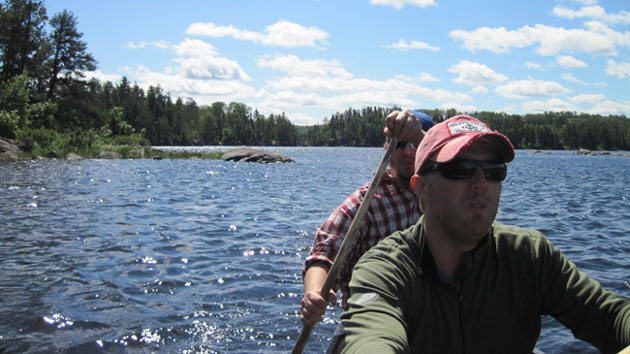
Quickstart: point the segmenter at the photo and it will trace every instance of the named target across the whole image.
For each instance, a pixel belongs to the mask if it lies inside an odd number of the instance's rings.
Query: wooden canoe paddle
[[[396,139],[390,138],[388,141],[388,147],[375,173],[368,189],[363,199],[337,254],[330,269],[320,292],[321,296],[326,299],[329,292],[334,286],[335,281],[345,261],[345,259],[356,237],[356,231],[360,228],[362,221],[374,195],[376,189],[380,183],[381,178],[388,164],[389,159],[396,148],[397,143]],[[292,350],[292,354],[301,354],[308,340],[313,327],[304,326]]]

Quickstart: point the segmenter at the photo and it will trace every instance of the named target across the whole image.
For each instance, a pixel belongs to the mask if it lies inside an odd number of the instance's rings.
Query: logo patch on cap
[[[447,126],[449,131],[452,136],[463,133],[485,133],[489,132],[487,125],[481,122],[467,121],[452,121],[454,122],[449,122]]]

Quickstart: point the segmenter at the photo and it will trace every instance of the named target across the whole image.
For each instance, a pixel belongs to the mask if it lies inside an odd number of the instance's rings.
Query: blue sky
[[[295,125],[316,124],[336,112],[369,106],[399,106],[405,109],[423,108],[456,109],[463,111],[501,111],[513,114],[535,113],[549,111],[570,111],[600,114],[630,114],[630,3],[626,0],[535,0],[523,1],[501,0],[456,1],[438,0],[184,0],[180,1],[148,0],[104,1],[48,0],[44,2],[50,16],[66,8],[78,18],[78,28],[98,64],[98,69],[86,76],[117,83],[123,76],[145,88],[158,85],[173,97],[192,98],[201,106],[218,101],[243,103],[265,114],[284,112]]]

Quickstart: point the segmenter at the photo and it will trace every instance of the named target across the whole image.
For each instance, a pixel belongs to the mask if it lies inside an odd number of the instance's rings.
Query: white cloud
[[[585,17],[602,19],[601,18],[606,15],[605,11],[602,7],[598,6],[591,6],[583,7],[578,11],[572,10],[561,6],[557,6],[553,8],[552,13],[553,14],[559,17],[571,19]]]
[[[440,102],[451,100],[455,100],[459,102],[471,102],[474,100],[468,94],[462,93],[458,91],[454,92],[448,90],[442,89],[432,89],[416,86],[410,93],[415,96],[418,96],[434,100]],[[393,90],[397,90],[394,86]]]
[[[616,54],[615,43],[613,39],[606,33],[599,31],[576,29],[567,30],[567,29],[541,25],[536,25],[533,27],[526,26],[520,30],[531,38],[535,38],[539,45],[536,51],[542,55],[555,55],[563,51],[578,52],[585,52],[595,54],[605,54],[612,55]]]
[[[566,81],[580,84],[584,85],[588,85],[588,83],[584,81],[580,80],[576,78],[572,75],[568,73],[562,75],[562,79]]]
[[[148,44],[148,42],[144,41],[137,43],[131,42],[131,41],[123,45],[123,47],[132,49],[143,48],[147,46]]]
[[[185,55],[190,56],[215,55],[219,54],[217,50],[212,44],[196,39],[185,38],[185,40],[177,45],[166,41],[142,42],[135,44],[131,42],[127,43],[124,47],[132,49],[138,49],[145,48],[150,45],[164,50],[170,50],[181,56]]]
[[[628,112],[630,112],[630,101],[626,101],[625,103],[621,103],[607,100],[608,101],[604,101],[596,103],[593,108],[586,111],[588,113],[594,114],[609,115],[624,115],[628,116]]]
[[[477,94],[484,94],[488,92],[488,89],[484,86],[479,85],[472,88],[471,92]]]
[[[556,111],[554,112],[567,111],[575,111],[575,106],[557,98],[553,98],[546,101],[535,101],[525,102],[521,105],[524,112],[534,113],[539,112]]]
[[[370,0],[371,5],[380,5],[391,6],[397,9],[401,9],[406,5],[410,5],[420,7],[435,6],[437,5],[434,0]]]
[[[599,0],[572,0],[575,2],[580,3],[584,5],[593,5],[597,4]]]
[[[578,68],[587,67],[587,64],[583,61],[577,59],[571,56],[566,56],[560,55],[556,57],[556,59],[557,63],[566,68]]]
[[[412,41],[408,43],[406,40],[401,38],[397,43],[386,45],[384,47],[396,49],[404,51],[414,49],[425,49],[430,50],[436,52],[441,49],[438,47],[432,46],[424,42]]]
[[[456,30],[449,32],[449,37],[463,42],[463,47],[471,51],[482,50],[488,50],[497,54],[508,53],[510,47],[522,48],[533,44],[535,40],[518,31],[509,31],[504,27],[494,28],[482,27],[472,31]]]
[[[185,38],[185,41],[173,46],[172,48],[178,55],[183,56],[191,56],[195,57],[202,56],[213,56],[218,54],[217,50],[214,46],[209,43],[196,39]]]
[[[281,20],[274,24],[266,27],[264,33],[238,29],[233,26],[219,26],[212,23],[203,23],[199,22],[191,24],[186,32],[186,34],[215,37],[232,37],[238,40],[250,41],[267,46],[290,47],[316,47],[320,44],[325,44],[328,37],[328,33],[316,27],[306,27],[289,21]]]
[[[420,99],[424,102],[431,100],[442,102],[452,100],[459,102],[471,102],[472,98],[467,94],[440,89],[432,89],[418,85],[418,78],[431,79],[431,75],[407,76],[401,75],[383,80],[376,80],[364,78],[358,78],[346,71],[338,61],[310,60],[303,60],[295,55],[275,54],[258,58],[258,66],[265,67],[287,74],[266,80],[264,89],[267,94],[260,104],[269,107],[278,107],[287,106],[296,108],[303,106],[336,109],[340,107],[353,107],[358,108],[375,105],[386,106],[396,105],[401,106],[416,107],[421,104]]]
[[[504,85],[498,86],[495,90],[495,92],[504,97],[520,99],[524,99],[532,97],[548,97],[571,92],[560,84],[552,81],[545,81],[530,79],[529,80],[513,81]]]
[[[440,80],[436,78],[429,73],[424,72],[420,74],[417,77],[420,82],[436,82]]]
[[[630,62],[626,62],[618,63],[611,59],[610,58],[607,62],[607,67],[605,72],[609,75],[618,77],[619,79],[627,77],[625,76],[630,76]]]
[[[442,110],[455,109],[460,112],[473,112],[478,111],[477,107],[473,105],[463,105],[458,102],[452,101],[448,102],[447,102],[440,105],[440,109]]]
[[[316,118],[306,114],[302,113],[293,113],[289,116],[293,124],[300,125],[315,125],[321,123],[321,119],[320,118]]]
[[[313,107],[327,107],[326,98],[318,94],[309,92],[305,93],[301,93],[288,90],[281,91],[266,92],[261,103],[261,107],[268,107],[274,110],[290,108]]]
[[[572,29],[568,30],[560,27],[554,27],[538,24],[533,27],[525,26],[517,30],[509,31],[502,27],[496,28],[482,27],[473,31],[455,30],[449,33],[450,38],[461,41],[463,47],[471,51],[486,50],[499,54],[510,52],[510,48],[522,48],[538,43],[537,53],[543,55],[555,55],[564,51],[598,54],[616,55],[616,44],[625,45],[630,42],[630,33],[619,34],[600,23],[588,23],[588,30],[580,29]]]
[[[100,81],[101,82],[105,82],[109,81],[113,83],[121,80],[122,76],[118,74],[106,74],[104,73],[100,70],[97,70],[93,71],[81,71],[84,76],[85,80],[96,79]]]
[[[405,106],[416,106],[420,103],[403,92],[397,91],[362,91],[358,90],[354,92],[330,96],[325,96],[310,92],[299,92],[286,90],[284,91],[269,91],[261,101],[256,103],[256,107],[266,107],[271,110],[276,111],[280,109],[302,109],[310,107],[322,109],[331,109],[336,110],[343,107],[361,108],[367,106],[390,106],[394,105]]]
[[[601,22],[597,21],[590,21],[585,23],[585,26],[589,32],[597,33],[601,34],[604,38],[609,38],[613,45],[618,45],[622,47],[630,47],[630,32],[618,32],[612,29],[605,24]],[[616,50],[612,54],[616,55]]]
[[[539,70],[544,70],[543,66],[539,64],[531,62],[527,62],[524,64],[527,68]]]
[[[605,96],[602,94],[580,94],[575,96],[569,97],[569,100],[577,104],[594,104],[596,103],[605,101]]]
[[[560,6],[556,6],[552,11],[553,14],[559,17],[571,19],[578,18],[589,18],[612,24],[630,24],[630,12],[626,11],[622,11],[618,14],[607,14],[604,8],[597,6],[586,6],[577,11]]]
[[[335,107],[345,107],[360,108],[371,105],[384,106],[394,106],[392,105],[411,107],[415,107],[420,105],[419,101],[411,95],[406,93],[394,90],[386,90],[382,91],[360,91],[333,97],[326,101]]]
[[[288,73],[293,76],[300,77],[325,77],[332,76],[339,77],[343,79],[349,79],[353,77],[353,74],[348,72],[338,60],[327,61],[319,59],[309,60],[303,60],[292,54],[287,55],[277,53],[273,55],[265,55],[258,58],[258,66]]]
[[[164,41],[146,43],[145,46],[150,45],[165,50],[173,51],[178,57],[172,60],[177,65],[165,68],[165,74],[176,76],[184,79],[209,80],[228,80],[251,81],[252,79],[240,66],[236,61],[223,57],[219,57],[217,49],[209,43],[196,39],[192,39],[186,38],[183,42],[176,44]]]
[[[416,77],[400,75],[383,81],[356,77],[345,69],[338,61],[312,60],[304,60],[292,54],[277,54],[259,57],[257,65],[289,74],[287,76],[273,77],[265,82],[265,87],[273,91],[280,91],[284,90],[314,92],[346,92],[348,93],[336,96],[341,108],[357,100],[363,102],[365,95],[370,98],[365,99],[365,105],[373,105],[378,103],[388,105],[403,105],[408,101],[410,106],[417,105],[416,98],[421,97],[441,101],[455,99],[465,102],[472,101],[471,97],[465,94],[440,89],[435,90],[420,86],[415,83],[418,78],[426,80],[436,80],[425,72]],[[407,97],[415,97],[411,100]],[[372,104],[368,100],[373,100]]]
[[[363,101],[366,105],[382,104],[387,105],[403,105],[408,101],[412,105],[417,104],[416,98],[420,97],[440,101],[455,99],[463,102],[472,101],[471,97],[465,94],[441,89],[431,89],[415,84],[412,77],[396,77],[382,81],[363,78],[344,79],[339,77],[309,77],[287,76],[285,77],[275,77],[264,82],[267,88],[273,91],[285,90],[309,92],[319,92],[331,94],[335,92],[339,93],[337,97],[340,105],[336,107],[343,107],[348,105],[348,100],[357,100],[364,95],[369,95],[370,99]]]
[[[237,62],[229,59],[220,57],[204,56],[205,57],[185,58],[179,58],[174,60],[174,62],[179,63],[182,76],[191,79],[197,79],[204,80],[208,79],[223,80],[231,80],[250,81],[252,80],[244,71]]]
[[[217,101],[240,101],[252,97],[255,93],[255,88],[235,80],[205,80],[193,79],[185,77],[180,74],[170,74],[153,72],[144,66],[140,65],[133,69],[129,69],[130,74],[135,77],[139,85],[145,89],[151,86],[159,85],[165,92],[169,92],[173,97],[187,97],[194,96],[198,103],[207,104]]]
[[[496,73],[487,66],[476,62],[466,61],[460,61],[459,63],[449,68],[448,71],[460,75],[452,81],[458,83],[462,83],[473,86],[488,84],[496,84],[509,78],[505,75]]]

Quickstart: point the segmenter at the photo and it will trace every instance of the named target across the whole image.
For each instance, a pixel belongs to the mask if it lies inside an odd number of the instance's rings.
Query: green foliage
[[[115,151],[119,153],[124,157],[141,157],[132,155],[134,151],[143,149],[150,144],[144,137],[139,134],[112,137],[111,132],[107,129],[97,131],[92,129],[86,130],[75,130],[70,132],[62,133],[51,129],[41,128],[25,129],[19,130],[16,138],[19,143],[21,148],[27,153],[27,156],[48,156],[50,152],[54,152],[59,156],[64,156],[71,152],[76,153],[86,158],[95,157],[102,151]]]
[[[145,148],[145,157],[153,159],[189,159],[193,158],[202,159],[217,159],[221,157],[222,153],[217,152],[215,153],[202,153],[198,152],[178,151],[166,151],[155,149]]]
[[[31,152],[32,155],[47,156],[50,152],[54,152],[59,156],[64,156],[70,152],[75,152],[82,156],[92,156],[96,153],[100,139],[98,135],[95,131],[91,130],[86,131],[78,130],[66,133],[59,133],[53,130],[42,128],[30,130],[21,130],[18,139],[23,146],[28,147],[26,150]]]
[[[109,126],[113,135],[118,136],[129,136],[134,134],[135,130],[130,124],[123,120],[123,116],[124,112],[121,107],[115,107],[110,110],[110,122]]]
[[[18,75],[9,80],[4,82],[0,82],[0,136],[11,138],[15,138],[17,131],[20,127],[30,125],[27,114],[30,98],[30,91],[28,85],[28,76],[24,75]]]
[[[15,138],[19,129],[35,127],[44,127],[47,123],[51,122],[56,106],[50,102],[46,101],[31,103],[32,90],[29,77],[25,74],[21,74],[13,77],[9,80],[4,82],[0,82],[0,136],[11,138]]]
[[[33,154],[34,155],[39,155],[43,156],[53,149],[56,145],[59,133],[53,130],[44,128],[37,128],[35,129],[23,129],[18,132],[16,138],[20,145],[25,151]]]
[[[44,28],[48,18],[42,1],[30,0],[6,0],[0,6],[0,81],[5,82],[18,75],[26,74],[32,77],[37,77],[42,70],[44,61],[48,52],[47,40]]]
[[[0,113],[0,136],[12,139],[15,139],[19,124],[20,116],[14,111],[8,111],[2,110]]]
[[[594,150],[630,150],[630,120],[624,116],[612,116],[605,117],[600,115],[580,114],[569,112],[546,112],[542,114],[530,114],[523,116],[515,115],[499,114],[492,112],[480,112],[472,115],[487,123],[492,128],[505,134],[512,142],[515,148],[532,149],[575,149],[582,148]]]
[[[81,40],[82,34],[77,29],[77,19],[70,11],[64,10],[51,18],[50,23],[52,30],[50,37],[51,56],[47,60],[46,64],[49,69],[48,88],[48,99],[53,99],[59,84],[66,85],[71,85],[73,81],[72,75],[83,77],[82,71],[90,71],[96,68],[94,59],[91,54],[86,52],[87,44]]]

